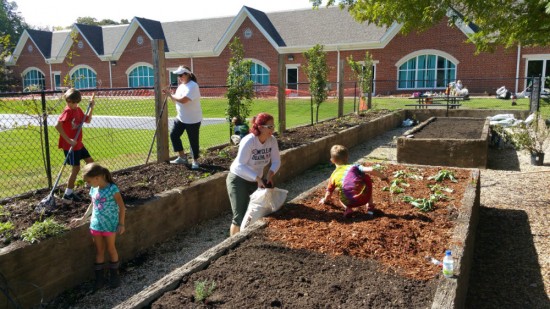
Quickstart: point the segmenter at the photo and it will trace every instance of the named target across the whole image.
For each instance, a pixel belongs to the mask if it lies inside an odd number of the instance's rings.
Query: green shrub
[[[30,227],[22,233],[23,240],[32,243],[39,242],[39,241],[50,237],[59,235],[63,233],[66,229],[62,224],[58,223],[52,218],[48,218],[41,222],[36,222]]]
[[[8,221],[9,222],[1,222],[0,225],[0,237],[2,237],[6,239],[8,241],[10,241],[13,235],[13,231],[15,228],[14,224],[12,222]]]
[[[216,283],[213,281],[209,286],[208,284],[208,280],[204,280],[206,281],[199,281],[195,282],[195,300],[201,302],[208,298],[208,297],[212,295],[216,287]]]

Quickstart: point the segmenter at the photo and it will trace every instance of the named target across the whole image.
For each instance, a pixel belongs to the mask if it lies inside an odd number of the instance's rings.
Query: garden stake
[[[54,209],[56,206],[54,192],[57,186],[69,157],[73,151],[73,146],[72,144],[66,156],[55,182],[48,196],[41,200],[35,209],[35,211],[42,214],[48,210]],[[76,134],[74,139],[78,139],[82,129],[85,120],[91,108],[91,103],[94,99],[96,93],[93,93],[90,101],[85,112],[85,116],[79,126]]]
[[[152,140],[148,154],[146,159],[145,164],[147,164],[150,158],[150,157],[155,140],[158,133],[159,124],[165,108],[167,101],[168,95],[166,95],[164,99],[162,107],[160,112],[159,119],[157,120],[155,132]]]

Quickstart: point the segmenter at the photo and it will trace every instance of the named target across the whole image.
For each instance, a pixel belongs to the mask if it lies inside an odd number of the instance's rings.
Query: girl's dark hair
[[[264,125],[269,121],[274,119],[273,116],[267,113],[259,113],[258,115],[253,117],[251,121],[251,125],[250,132],[257,136],[261,135],[260,134],[259,126]]]
[[[82,174],[84,178],[90,177],[103,176],[108,183],[114,184],[114,181],[110,172],[108,169],[102,166],[97,163],[93,162],[85,165],[82,170]]]
[[[197,80],[197,79],[194,73],[190,73],[190,80],[195,81],[193,82],[198,83]],[[192,70],[187,66],[184,66],[184,68],[185,68],[190,71]]]

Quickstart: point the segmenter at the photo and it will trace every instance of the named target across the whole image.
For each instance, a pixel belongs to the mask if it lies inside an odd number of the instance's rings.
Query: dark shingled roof
[[[94,26],[81,24],[74,24],[79,28],[80,32],[86,39],[98,55],[104,55],[103,33],[102,27],[98,26]]]
[[[277,30],[272,23],[269,18],[264,12],[245,6],[245,7],[250,13],[261,25],[264,29],[269,35],[276,43],[279,46],[286,46],[286,45],[283,39],[280,35]]]
[[[161,22],[153,20],[137,17],[135,17],[136,19],[143,28],[149,35],[152,39],[163,39],[165,42],[164,47],[166,52],[170,51],[169,50],[168,45],[167,45],[163,29]]]
[[[46,59],[50,58],[51,53],[52,41],[52,32],[44,31],[37,30],[27,29],[27,31],[32,40],[37,46],[40,51],[45,58]]]

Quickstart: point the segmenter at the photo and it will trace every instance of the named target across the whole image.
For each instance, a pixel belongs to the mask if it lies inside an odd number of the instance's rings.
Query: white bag
[[[246,212],[240,228],[242,230],[253,223],[260,218],[279,210],[284,203],[286,199],[288,192],[289,191],[277,188],[258,188],[250,197],[250,201]]]

